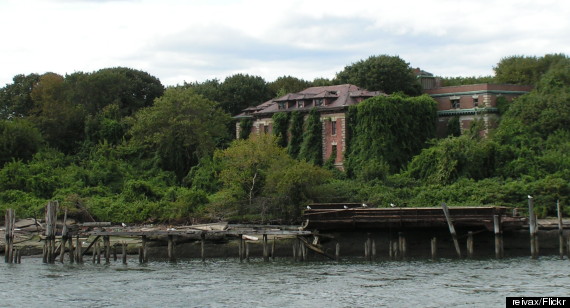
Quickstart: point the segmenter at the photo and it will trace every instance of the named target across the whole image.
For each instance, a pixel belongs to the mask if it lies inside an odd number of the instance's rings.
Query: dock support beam
[[[175,243],[174,236],[172,235],[168,235],[168,257],[170,262],[176,262],[175,249]]]
[[[449,210],[446,204],[442,202],[442,206],[448,225],[454,244],[458,257],[461,258],[461,252],[457,237],[456,231],[455,231],[453,223],[450,216]]]
[[[564,239],[563,230],[562,211],[559,199],[558,201],[557,199],[557,211],[558,221],[559,241],[559,254],[561,259],[565,258],[564,257]]]
[[[473,233],[472,231],[468,231],[467,244],[467,250],[468,256],[469,258],[473,258],[474,252],[474,244]]]
[[[433,237],[431,240],[431,256],[432,260],[436,260],[437,258],[437,237]]]
[[[13,244],[14,234],[15,214],[15,210],[11,209],[7,209],[5,217],[5,236],[6,240],[5,247],[5,263],[13,263]]]
[[[529,212],[529,225],[530,239],[531,255],[532,259],[537,259],[538,257],[538,247],[537,230],[536,216],[534,212],[534,207],[533,200],[532,196],[529,196],[528,200]]]
[[[501,224],[501,219],[499,215],[494,215],[493,218],[494,225],[495,243],[495,254],[497,259],[503,258],[504,254],[503,240]]]

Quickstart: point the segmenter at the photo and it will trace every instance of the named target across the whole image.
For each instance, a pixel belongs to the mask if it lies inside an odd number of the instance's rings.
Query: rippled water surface
[[[354,260],[342,262],[315,262],[295,263],[286,258],[267,263],[255,259],[248,263],[240,263],[237,259],[202,261],[156,262],[140,265],[133,258],[128,265],[112,262],[108,265],[86,263],[82,265],[65,264],[45,265],[37,258],[22,259],[22,264],[0,264],[0,306],[5,307],[328,307],[505,307],[505,296],[570,296],[570,262],[553,257],[543,257],[538,260],[522,257],[502,260],[441,260],[434,262],[428,260],[379,262],[371,263]]]

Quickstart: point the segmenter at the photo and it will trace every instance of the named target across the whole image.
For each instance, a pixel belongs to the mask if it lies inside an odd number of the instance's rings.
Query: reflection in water
[[[441,260],[435,263],[429,260],[367,263],[356,260],[339,263],[331,262],[317,262],[295,263],[286,258],[265,264],[261,259],[254,259],[249,263],[239,263],[237,259],[211,260],[204,263],[196,260],[182,261],[175,264],[164,262],[153,262],[140,266],[133,258],[127,266],[119,262],[107,265],[86,263],[82,265],[59,264],[51,265],[42,264],[41,259],[33,258],[24,259],[21,264],[0,264],[0,290],[2,307],[254,307],[424,307],[505,307],[505,296],[568,296],[567,287],[570,282],[570,268],[566,261],[553,257],[543,257],[538,260],[523,257],[501,260]]]

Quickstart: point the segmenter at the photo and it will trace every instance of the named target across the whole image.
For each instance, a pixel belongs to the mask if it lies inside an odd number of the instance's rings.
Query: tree
[[[13,84],[8,84],[4,87],[0,89],[0,119],[9,119],[19,117],[24,117],[29,115],[34,106],[34,103],[31,97],[31,93],[35,84],[39,81],[41,75],[35,74],[25,75],[21,74],[13,77]]]
[[[197,164],[200,158],[212,154],[219,140],[228,137],[226,126],[230,119],[226,113],[220,110],[217,104],[194,93],[191,89],[170,88],[165,91],[164,95],[156,100],[153,106],[142,109],[135,114],[135,121],[130,130],[133,143],[141,145],[157,157],[160,165],[165,170],[174,171],[180,181],[186,175],[191,167]]]
[[[274,81],[268,84],[268,87],[273,97],[279,97],[284,95],[288,93],[294,93],[299,92],[309,87],[310,87],[310,82],[295,77],[289,76],[281,76]]]
[[[39,150],[43,143],[43,140],[38,129],[33,126],[30,122],[23,119],[17,119],[13,120],[0,120],[0,167],[6,163],[13,160],[20,160],[29,161],[35,153]]]
[[[323,164],[322,149],[322,125],[320,119],[320,114],[315,107],[310,112],[307,119],[306,127],[305,131],[303,135],[303,142],[302,142],[299,154],[299,159],[303,159],[306,161],[319,166]]]
[[[129,116],[133,114],[141,108],[151,106],[155,98],[160,97],[164,92],[164,88],[159,79],[145,72],[129,68],[121,67],[105,68],[89,74],[79,72],[66,76],[66,85],[68,88],[68,99],[74,103],[83,105],[85,109],[89,114],[94,115],[101,111],[105,106],[113,104],[119,106],[120,113],[121,117]]]
[[[421,93],[421,89],[420,85],[413,74],[412,69],[409,64],[397,56],[379,55],[381,56],[371,56],[365,60],[361,60],[346,67],[336,75],[337,83],[348,83],[353,84],[371,91],[383,91],[389,94],[397,92],[402,92],[409,95],[417,95]]]
[[[252,76],[245,74],[236,74],[226,78],[220,87],[222,95],[220,99],[220,107],[225,111],[232,115],[236,115],[242,112],[242,110],[248,107],[258,105],[270,99],[271,98],[271,94],[267,85],[264,79],[258,76]]]
[[[548,54],[542,57],[530,56],[512,56],[501,59],[499,63],[493,68],[495,72],[495,80],[499,83],[517,84],[526,85],[536,85],[543,75],[552,68],[568,62],[568,57],[563,54]]]
[[[219,103],[224,100],[224,93],[222,92],[221,85],[222,85],[218,79],[213,79],[198,83],[200,82],[187,83],[185,82],[183,86],[185,88],[189,88],[193,89],[196,93],[201,95],[208,99]]]
[[[54,147],[68,154],[77,151],[78,146],[84,139],[84,126],[85,112],[81,105],[75,104],[66,99],[66,90],[63,77],[57,74],[51,73],[46,73],[40,77],[39,81],[35,84],[31,93],[31,97],[34,103],[34,108],[30,111],[31,115],[27,118],[41,131],[43,137],[49,145]]]

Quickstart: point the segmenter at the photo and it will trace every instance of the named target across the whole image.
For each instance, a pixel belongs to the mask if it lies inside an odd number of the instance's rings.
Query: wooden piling
[[[393,260],[392,259],[394,258],[392,246],[392,240],[389,240],[388,245],[389,259]]]
[[[12,251],[13,251],[14,228],[15,220],[15,210],[11,209],[7,209],[5,217],[5,241],[6,239],[5,248],[5,263],[12,263],[13,261]]]
[[[442,207],[448,224],[449,230],[451,234],[458,257],[461,258],[461,250],[458,241],[456,232],[450,215],[449,210],[446,204],[442,202]]]
[[[69,238],[68,237],[68,228],[66,223],[67,217],[67,209],[65,209],[64,216],[62,232],[61,240],[60,253],[60,262],[62,263],[64,262],[65,250],[65,245]]]
[[[263,258],[265,262],[267,262],[269,261],[269,257],[268,253],[269,253],[268,247],[268,243],[267,234],[263,234]]]
[[[297,251],[298,243],[296,239],[293,242],[292,247],[293,255],[293,259],[295,262],[298,261],[298,256]]]
[[[111,251],[110,242],[110,237],[108,236],[103,236],[104,253],[105,263],[108,264],[110,263],[110,255]]]
[[[70,237],[68,237],[69,251],[69,260],[72,265],[75,261],[75,251],[73,243],[73,239],[70,235]]]
[[[431,240],[431,256],[432,260],[436,260],[437,258],[437,238],[435,237],[434,236]]]
[[[567,256],[570,261],[570,234],[567,239],[566,245],[567,249]]]
[[[375,240],[373,240],[372,243],[372,261],[375,261],[376,259],[376,247]]]
[[[96,245],[97,264],[100,264],[101,262],[101,246],[100,242],[97,242]]]
[[[558,222],[559,242],[559,254],[561,259],[565,258],[564,257],[564,239],[563,230],[562,211],[559,199],[558,201],[557,199],[557,210]]]
[[[172,235],[168,235],[168,258],[170,262],[176,262],[175,250],[174,246],[175,248],[174,236]]]
[[[142,253],[143,259],[143,263],[147,263],[148,261],[148,241],[147,237],[143,235],[142,238],[142,245],[143,249]]]
[[[401,259],[405,259],[407,255],[407,247],[405,235],[404,236],[403,232],[399,232],[398,235],[398,243],[399,255]]]
[[[474,253],[474,246],[473,233],[472,231],[468,231],[467,244],[467,249],[468,257],[471,258],[473,257]]]
[[[83,262],[83,258],[82,243],[80,240],[79,235],[77,235],[76,238],[76,260],[78,264],[84,263]]]
[[[274,236],[273,239],[271,251],[271,257],[273,261],[275,260],[275,256],[276,240],[276,236]]]
[[[201,256],[202,262],[205,262],[205,232],[202,232],[201,235]]]
[[[501,219],[499,215],[494,215],[493,218],[494,225],[495,245],[495,254],[498,259],[503,257],[504,250],[503,245],[503,240],[501,224]]]
[[[529,213],[529,225],[530,239],[530,243],[531,255],[532,259],[537,259],[538,257],[538,243],[536,231],[537,231],[536,214],[535,216],[534,209],[533,199],[530,195],[528,199]]]
[[[122,262],[123,264],[127,264],[127,244],[126,242],[122,242]]]
[[[244,242],[243,235],[241,234],[239,234],[239,241],[238,245],[239,249],[239,258],[240,264],[243,260],[244,254]]]
[[[337,240],[335,247],[335,260],[338,262],[340,259],[340,244]]]
[[[144,250],[142,244],[140,247],[139,245],[138,253],[139,259],[139,263],[142,264],[144,263]]]
[[[116,262],[118,258],[117,257],[117,244],[116,242],[113,246],[113,261],[115,261]]]
[[[251,261],[250,260],[250,245],[249,241],[245,241],[245,257],[247,262]]]

